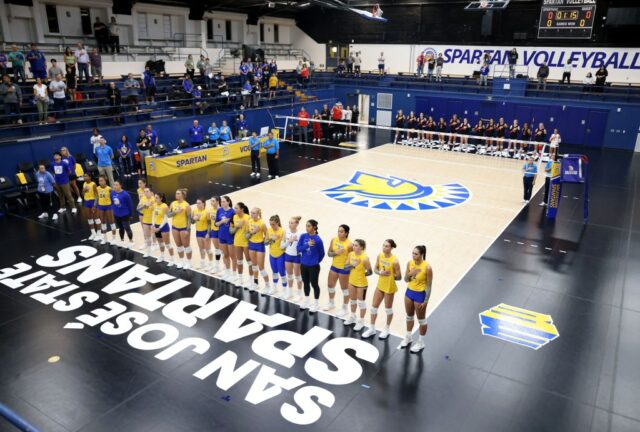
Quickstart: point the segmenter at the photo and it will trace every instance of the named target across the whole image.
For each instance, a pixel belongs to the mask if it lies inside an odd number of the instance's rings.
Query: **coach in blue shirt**
[[[111,187],[114,183],[112,159],[114,158],[114,153],[110,146],[106,146],[106,139],[101,138],[98,147],[96,147],[95,152],[97,159],[97,163],[99,174],[107,177]]]
[[[193,126],[189,130],[190,142],[193,147],[202,145],[204,137],[204,130],[199,124],[199,120],[193,120]]]
[[[524,203],[529,203],[532,193],[533,186],[535,182],[535,178],[538,170],[538,168],[530,156],[526,158],[526,162],[523,166],[522,170],[523,170],[524,199]]]
[[[267,154],[267,160],[269,172],[268,178],[279,178],[279,168],[278,164],[279,154],[279,144],[278,140],[273,137],[273,133],[269,131],[268,137],[263,144]]]
[[[209,127],[207,132],[209,137],[209,143],[212,144],[216,144],[219,142],[220,138],[220,134],[219,129],[214,121],[210,127]]]

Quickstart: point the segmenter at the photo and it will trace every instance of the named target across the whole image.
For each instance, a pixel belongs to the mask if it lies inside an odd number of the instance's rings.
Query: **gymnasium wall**
[[[355,87],[336,84],[335,89],[335,98],[345,104],[353,104],[357,102],[359,94],[370,95],[369,122],[375,124],[377,116],[377,99],[379,93],[392,94],[392,107],[390,111],[393,118],[397,110],[402,109],[407,115],[409,111],[422,112],[437,119],[442,115],[447,120],[455,113],[462,117],[467,117],[470,123],[475,124],[479,119],[492,117],[496,119],[503,116],[508,123],[517,118],[520,123],[544,122],[548,131],[557,126],[562,136],[564,143],[587,146],[593,148],[609,148],[633,151],[640,133],[640,106],[631,104],[593,102],[583,103],[568,100],[536,98],[532,99],[512,97],[505,98],[468,95],[462,96],[456,93],[418,91],[373,87]]]

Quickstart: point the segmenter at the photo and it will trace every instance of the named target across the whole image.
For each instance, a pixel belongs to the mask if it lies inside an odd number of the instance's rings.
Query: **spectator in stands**
[[[595,84],[598,89],[598,91],[602,92],[606,82],[606,80],[608,76],[608,72],[605,66],[603,64],[597,71],[595,75]]]
[[[19,51],[17,45],[13,44],[12,47],[12,51],[8,54],[8,59],[12,64],[14,79],[16,83],[21,79],[23,83],[26,82],[26,78],[24,68],[25,57],[23,53]]]
[[[157,131],[156,131],[150,123],[146,127],[146,135],[149,139],[149,140],[151,147],[154,147],[158,145],[159,141],[159,135]]]
[[[252,99],[252,85],[250,81],[246,80],[242,85],[241,90],[241,94],[243,99],[243,103],[242,101],[244,107],[249,107],[251,103]]]
[[[20,86],[13,83],[8,75],[4,75],[2,78],[2,84],[0,84],[0,97],[3,101],[4,107],[4,114],[7,116],[16,115],[10,118],[11,123],[17,122],[17,124],[22,124],[22,120],[20,116],[21,112],[22,95]]]
[[[71,69],[68,69],[65,76],[65,80],[69,94],[70,100],[73,104],[77,99],[77,95],[76,91],[77,87],[77,82],[78,82],[75,68]]]
[[[486,63],[490,65],[491,63],[492,58],[489,52],[485,52],[483,58],[483,63]]]
[[[30,64],[30,70],[34,78],[47,79],[46,60],[45,56],[42,51],[38,50],[36,44],[31,44],[31,50],[27,54],[27,59]]]
[[[277,64],[275,59],[272,59],[269,65],[269,75],[272,76],[277,74],[278,70]]]
[[[108,178],[110,186],[113,186],[114,181],[113,172],[113,167],[112,160],[114,159],[114,155],[113,151],[110,146],[106,145],[106,140],[103,136],[99,141],[99,146],[95,150],[95,154],[97,158],[97,163],[99,175],[105,176]]]
[[[145,100],[149,103],[155,103],[155,96],[157,89],[156,80],[154,75],[149,66],[145,66],[145,70],[143,73],[142,85],[145,93]]]
[[[513,79],[514,77],[515,79],[515,70],[519,56],[519,55],[516,48],[515,47],[509,52],[508,56],[509,70],[509,77]]]
[[[49,100],[47,87],[42,81],[41,77],[36,78],[36,83],[33,87],[34,98],[36,105],[38,113],[38,120],[40,125],[44,124],[47,119],[48,104]]]
[[[420,53],[417,58],[416,63],[417,61],[417,68],[416,73],[417,71],[417,76],[421,79],[424,74],[424,68],[426,60],[425,56],[423,52],[420,52]]]
[[[248,124],[244,116],[244,114],[239,114],[237,121],[236,119],[236,124],[237,138],[246,138],[248,135]]]
[[[583,81],[583,91],[587,92],[591,91],[595,82],[595,81],[591,72],[588,72]]]
[[[226,104],[228,101],[229,96],[229,92],[227,84],[224,76],[222,74],[218,82],[218,93],[221,98],[222,96],[222,103]]]
[[[490,69],[488,64],[484,62],[480,69],[479,81],[479,85],[483,86],[487,86],[488,80],[489,69]]]
[[[188,74],[191,79],[192,83],[193,82],[195,73],[195,67],[193,58],[191,54],[189,54],[184,64],[186,70],[186,74]]]
[[[362,60],[358,51],[355,55],[354,60],[354,75],[358,77],[362,76],[361,75],[361,68]],[[311,60],[310,65],[310,70],[313,70],[313,63]]]
[[[57,62],[54,58],[51,61],[51,66],[48,70],[48,76],[49,82],[53,81],[54,80],[56,75],[61,75],[61,77],[64,73],[63,70],[59,67],[57,66]]]
[[[200,77],[200,82],[204,84],[205,82],[205,56],[201,54],[199,59],[196,64],[196,69],[198,69]]]
[[[53,192],[55,185],[55,181],[53,175],[47,171],[44,164],[40,164],[35,175],[38,186],[37,185],[37,190],[40,206],[43,213],[39,215],[39,219],[45,219],[52,216],[52,202]],[[53,213],[53,219],[54,221],[58,219],[58,215]]]
[[[223,142],[229,141],[233,139],[232,131],[228,125],[226,120],[223,120],[221,126],[219,130],[220,134],[220,140]]]
[[[278,84],[278,78],[277,74],[271,74],[269,78],[268,85],[269,83],[269,99],[275,98]]]
[[[77,59],[78,75],[79,81],[82,81],[84,76],[84,82],[89,82],[89,63],[90,59],[88,54],[82,43],[78,43],[74,55]]]
[[[303,105],[297,115],[298,119],[299,141],[302,142],[308,142],[308,128],[310,115],[306,110]]]
[[[70,181],[70,177],[72,174],[71,167],[63,161],[61,153],[57,152],[54,155],[54,159],[52,165],[56,190],[59,200],[59,208],[58,213],[63,213],[67,210],[66,206],[71,207],[73,215],[77,213],[71,190]]]
[[[118,161],[121,172],[124,177],[130,177],[132,174],[132,150],[127,136],[123,134],[120,139],[118,147]]]
[[[324,104],[322,110],[320,114],[321,118],[324,122],[321,124],[323,140],[326,142],[329,138],[330,132],[330,124],[327,122],[329,121],[331,117],[331,113],[329,109],[327,104]]]
[[[91,83],[97,80],[100,85],[102,84],[102,63],[101,54],[94,47],[89,55],[89,61],[91,68]]]
[[[263,147],[266,151],[267,160],[269,172],[268,179],[279,178],[279,168],[278,164],[279,154],[279,144],[278,140],[273,137],[273,133],[270,131],[268,134],[268,138],[263,142]]]
[[[109,107],[108,114],[113,116],[114,123],[119,124],[121,120],[119,115],[121,110],[121,96],[120,91],[117,87],[115,82],[111,81],[107,90],[107,98],[109,103]]]
[[[301,81],[302,88],[304,89],[308,84],[310,76],[310,71],[307,64],[303,62],[302,68],[300,73]]]
[[[337,68],[336,67],[336,72],[338,76],[343,76],[344,73],[346,69],[346,63],[344,59],[339,59],[338,62],[339,62]]]
[[[542,87],[543,90],[546,90],[546,85],[547,79],[549,75],[549,68],[547,64],[543,62],[539,68],[539,69],[537,73],[538,84],[537,88],[539,89]]]
[[[0,52],[0,76],[2,76],[6,74],[7,68],[7,63],[8,61],[7,57],[4,53]]]
[[[437,58],[436,61],[436,71],[435,75],[436,79],[436,82],[441,82],[442,80],[442,71],[444,62],[444,58],[442,57],[442,53],[439,53]]]
[[[316,143],[320,143],[320,142],[322,138],[322,123],[315,121],[316,122],[312,122],[313,136],[313,142]],[[312,118],[315,120],[321,120],[322,118],[321,114],[319,113],[318,109],[315,109]]]
[[[566,78],[567,84],[570,84],[571,76],[572,71],[574,67],[572,63],[568,62],[563,68],[563,73],[561,83],[565,83],[564,82]]]
[[[245,61],[242,61],[239,67],[240,81],[241,85],[244,85],[248,78],[249,68],[249,67]]]
[[[107,53],[108,51],[109,28],[104,24],[106,23],[101,22],[99,17],[96,17],[95,21],[93,25],[94,34],[100,53]]]
[[[140,164],[141,170],[138,171],[138,174],[145,174],[145,158],[151,155],[152,142],[148,131],[151,125],[147,125],[147,131],[144,129],[140,129],[138,135],[136,139],[136,144],[140,157]],[[157,137],[157,133],[155,136]]]
[[[436,63],[434,58],[433,55],[429,55],[427,59],[427,77],[428,81],[432,81],[433,79],[433,75],[435,68],[435,63]]]
[[[182,82],[182,87],[186,97],[188,98],[192,96],[193,91],[194,87],[193,80],[190,74],[185,74],[184,78]]]
[[[119,26],[116,21],[116,17],[113,15],[110,19],[110,23],[108,28],[109,34],[109,40],[111,48],[111,53],[113,54],[115,53],[120,54],[120,40],[119,36],[120,34],[120,30]]]
[[[204,130],[199,124],[199,120],[194,120],[192,127],[190,127],[189,131],[190,142],[192,147],[197,147],[203,145],[204,135]]]
[[[349,53],[345,60],[346,66],[346,70],[347,74],[352,74],[353,72],[353,65],[354,61],[353,54]]]
[[[254,82],[256,82],[257,81],[261,86],[264,76],[264,71],[263,67],[259,66],[257,67],[256,67],[254,75]]]
[[[213,76],[213,67],[211,63],[209,58],[206,58],[204,64],[203,68],[204,74],[204,84],[206,89],[208,90],[211,88],[211,84]]]
[[[63,116],[66,109],[66,97],[67,85],[62,79],[62,74],[56,74],[54,79],[49,85],[49,92],[51,93],[53,100],[53,109],[56,120],[59,121]]]
[[[256,108],[259,107],[259,103],[261,91],[261,87],[260,83],[257,78],[254,78],[254,82],[252,88],[252,106]]]
[[[207,131],[209,139],[209,143],[215,146],[219,143],[220,138],[220,134],[219,129],[214,121],[211,125]]]
[[[65,68],[65,73],[67,73],[71,70],[73,70],[75,74],[77,60],[75,56],[70,47],[67,47],[65,50],[63,58],[64,58]]]
[[[127,98],[126,101],[127,105],[131,105],[136,113],[138,110],[138,100],[139,94],[140,84],[137,80],[133,78],[133,74],[129,73],[124,83],[125,94]]]
[[[380,75],[384,75],[385,69],[385,59],[384,54],[385,53],[381,52],[379,57],[378,58],[378,70]]]
[[[91,137],[90,138],[90,143],[92,147],[92,151],[95,156],[96,154],[96,149],[100,146],[100,142],[103,138],[98,128],[93,128]]]

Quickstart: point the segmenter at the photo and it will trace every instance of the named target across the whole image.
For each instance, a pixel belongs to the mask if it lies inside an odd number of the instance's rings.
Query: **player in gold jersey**
[[[269,253],[270,265],[272,270],[273,288],[274,292],[270,294],[274,294],[277,289],[279,281],[282,280],[282,286],[284,291],[288,290],[285,265],[285,248],[283,244],[285,233],[281,225],[280,219],[278,215],[272,215],[269,220],[269,227],[267,231],[267,237],[264,244],[269,246]]]
[[[168,216],[172,219],[171,227],[174,241],[179,258],[177,268],[191,269],[190,261],[192,256],[192,251],[190,247],[190,230],[191,208],[187,200],[187,189],[177,189],[174,200],[169,207],[169,212]]]
[[[426,246],[421,245],[415,247],[412,252],[412,260],[408,262],[405,274],[405,282],[407,282],[407,288],[404,301],[405,305],[407,326],[407,332],[404,339],[401,344],[402,349],[412,343],[411,352],[415,353],[420,352],[425,346],[424,339],[427,329],[426,311],[431,291],[433,272],[431,266],[425,261],[426,253]],[[414,323],[414,314],[417,315],[419,324],[419,339],[414,342],[412,338],[412,331]]]
[[[348,238],[350,230],[348,225],[343,224],[339,226],[337,236],[332,239],[328,248],[327,255],[332,258],[332,264],[328,276],[328,283],[329,303],[323,307],[324,312],[335,308],[335,298],[336,284],[339,280],[343,298],[343,303],[340,310],[336,311],[336,316],[341,318],[347,315],[348,311],[347,306],[349,303],[349,291],[348,287],[349,271],[345,267],[348,255],[353,250],[351,242]]]
[[[160,254],[156,261],[160,263],[164,261],[164,254],[165,246],[169,253],[169,258],[167,261],[167,266],[171,267],[175,265],[173,248],[171,244],[170,231],[170,227],[168,219],[169,208],[166,202],[165,194],[160,193],[156,193],[154,197],[153,216],[153,228],[160,250]]]
[[[251,209],[249,223],[248,227],[249,237],[248,247],[252,264],[253,286],[257,291],[259,288],[259,277],[262,277],[265,285],[263,293],[269,295],[273,294],[273,290],[270,284],[268,274],[265,268],[265,242],[267,234],[267,227],[262,218],[261,208],[255,207]]]
[[[365,251],[366,245],[365,241],[361,239],[356,239],[353,243],[353,251],[349,253],[345,268],[349,270],[349,287],[351,314],[349,318],[344,321],[344,325],[348,325],[355,324],[353,330],[357,332],[364,328],[364,317],[366,313],[366,303],[365,301],[368,284],[367,277],[372,274],[371,264]],[[358,308],[359,310],[359,318],[355,315]]]
[[[137,208],[143,231],[145,254],[142,256],[145,258],[149,257],[151,252],[152,239],[153,235],[152,229],[153,221],[153,210],[155,203],[155,199],[153,194],[149,188],[145,186],[142,193],[139,197],[139,202]]]
[[[210,266],[212,259],[212,253],[210,247],[211,243],[209,238],[210,222],[209,212],[206,208],[206,201],[199,197],[196,202],[196,208],[192,212],[192,220],[195,225],[196,237],[201,259],[199,269],[203,271],[207,269],[206,258],[208,257]]]
[[[95,202],[97,194],[96,185],[92,180],[91,174],[87,172],[84,176],[83,189],[82,187],[83,209],[84,215],[87,220],[91,233],[89,240],[98,240],[100,236],[99,233],[101,221],[97,216],[96,202]]]

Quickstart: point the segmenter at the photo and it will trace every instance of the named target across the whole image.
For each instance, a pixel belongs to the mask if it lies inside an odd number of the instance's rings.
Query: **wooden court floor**
[[[315,219],[319,222],[319,233],[327,247],[341,223],[351,226],[350,240],[362,238],[368,243],[366,252],[374,263],[385,239],[393,238],[399,247],[394,251],[404,271],[414,246],[421,244],[427,245],[427,260],[433,268],[434,276],[428,314],[435,309],[515,217],[523,207],[521,161],[387,144],[269,181],[229,194],[233,202],[242,201],[250,208],[260,207],[265,221],[272,215],[279,214],[285,228],[290,216],[302,216],[301,228],[304,232],[304,220]],[[400,282],[394,302],[394,320],[390,330],[397,335],[404,335],[405,317],[403,299],[406,283]],[[416,199],[397,199],[395,194],[411,194],[417,183],[428,191],[423,210],[393,210],[402,207],[419,207]],[[327,302],[327,276],[331,259],[325,256],[320,276],[321,306]],[[366,299],[369,306],[377,281],[377,275],[371,275]],[[348,185],[352,198],[348,204],[344,193],[326,190]],[[349,183],[357,172],[366,178],[366,185],[354,185]],[[193,264],[198,264],[200,259],[195,243],[195,234],[192,229]],[[534,185],[534,193],[545,184],[540,173]],[[140,225],[135,223],[134,232],[137,239],[142,237]],[[384,324],[384,314],[379,314],[377,328]],[[468,199],[460,199],[464,187],[468,190]],[[435,201],[443,207],[431,209]],[[338,290],[337,307],[342,304]],[[372,208],[376,206],[392,207],[388,209]]]

